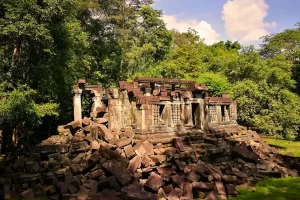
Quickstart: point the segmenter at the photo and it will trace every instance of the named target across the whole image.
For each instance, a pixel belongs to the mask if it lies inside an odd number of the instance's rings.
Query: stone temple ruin
[[[220,97],[210,97],[207,95],[208,87],[204,84],[199,84],[195,82],[175,79],[157,78],[148,78],[136,77],[134,82],[120,81],[119,88],[105,90],[105,89],[98,85],[87,85],[84,80],[80,80],[73,90],[74,96],[74,121],[81,121],[82,117],[81,102],[81,93],[87,93],[92,94],[93,101],[90,116],[96,118],[108,112],[108,129],[115,132],[128,128],[135,130],[135,139],[163,139],[172,138],[186,133],[192,129],[207,131],[210,125],[236,124],[237,116],[237,104],[231,99],[229,94],[225,94]]]
[[[208,97],[208,88],[204,85],[193,82],[174,79],[148,78],[137,78],[132,82],[120,81],[119,88],[111,89],[105,89],[99,85],[90,85],[80,79],[73,89],[74,99],[74,121],[57,127],[58,134],[54,135],[43,141],[28,152],[23,152],[15,156],[11,155],[0,165],[0,199],[10,199],[14,195],[19,195],[24,199],[31,200],[35,199],[68,200],[115,200],[122,199],[145,200],[181,200],[202,199],[211,200],[226,199],[239,194],[235,186],[251,183],[263,178],[276,177],[297,176],[300,169],[300,163],[299,158],[279,154],[277,150],[269,146],[261,139],[257,133],[237,124],[237,104],[226,93],[220,97]]]

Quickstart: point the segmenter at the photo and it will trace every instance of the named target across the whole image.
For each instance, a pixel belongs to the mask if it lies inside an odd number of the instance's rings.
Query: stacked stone
[[[264,143],[255,132],[246,130],[239,126],[226,126],[211,128],[211,133],[205,134],[174,138],[172,143],[163,144],[152,141],[134,141],[134,131],[130,129],[125,129],[119,132],[109,130],[106,126],[107,120],[103,118],[94,119],[84,118],[81,123],[74,122],[58,127],[59,135],[52,136],[36,147],[36,153],[25,154],[14,161],[8,161],[3,172],[0,177],[0,184],[4,185],[4,199],[10,199],[10,192],[21,194],[24,199],[37,199],[42,195],[46,195],[51,199],[109,200],[120,199],[167,199],[171,200],[200,198],[213,200],[218,199],[227,199],[232,196],[239,195],[235,185],[251,182],[260,178],[290,176],[297,176],[300,164],[296,158],[281,155]]]

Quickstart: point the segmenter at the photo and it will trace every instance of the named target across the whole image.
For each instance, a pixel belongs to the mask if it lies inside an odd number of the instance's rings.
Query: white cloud
[[[163,15],[162,18],[166,24],[167,28],[170,29],[175,29],[180,32],[185,32],[190,28],[195,29],[198,33],[201,39],[205,39],[204,42],[209,45],[214,43],[220,41],[220,35],[214,30],[210,24],[205,21],[199,21],[191,19],[185,20],[178,20],[176,16],[168,15]]]
[[[243,43],[246,43],[252,41],[257,41],[262,36],[269,34],[268,29],[276,27],[276,22],[269,23],[264,21],[265,18],[268,14],[268,9],[269,7],[265,0],[229,0],[224,4],[222,14],[222,18],[225,22],[225,28],[229,38],[232,40],[237,40]]]

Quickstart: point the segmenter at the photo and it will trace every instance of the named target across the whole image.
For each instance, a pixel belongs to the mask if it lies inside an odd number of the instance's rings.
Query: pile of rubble
[[[296,158],[280,155],[261,140],[257,133],[236,125],[210,127],[210,133],[205,134],[199,131],[191,130],[186,136],[174,138],[172,143],[157,143],[153,141],[139,141],[134,139],[134,130],[128,128],[118,132],[107,129],[105,118],[94,119],[84,118],[82,122],[74,122],[58,128],[59,135],[52,136],[37,146],[34,153],[25,153],[16,160],[8,160],[0,175],[0,186],[2,183],[5,199],[9,199],[12,193],[21,194],[24,199],[37,199],[42,195],[47,195],[51,199],[109,200],[122,199],[166,199],[170,200],[199,198],[211,200],[218,199],[227,199],[232,196],[238,195],[236,185],[252,182],[262,178],[270,177],[297,176],[300,164]]]

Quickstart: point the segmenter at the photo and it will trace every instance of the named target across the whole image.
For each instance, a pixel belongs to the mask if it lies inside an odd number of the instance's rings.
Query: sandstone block
[[[141,164],[141,157],[139,156],[135,156],[134,158],[130,160],[129,164],[127,169],[132,172],[134,173]]]
[[[132,181],[133,175],[130,171],[125,168],[121,163],[116,160],[112,159],[113,160],[108,160],[104,163],[102,164],[103,168],[111,173],[116,176],[117,180],[123,185],[127,185],[128,184]]]
[[[128,145],[132,143],[132,139],[131,138],[128,138],[124,139],[119,139],[115,140],[115,144],[119,147],[123,147]]]
[[[188,175],[187,179],[191,182],[195,182],[199,181],[200,177],[200,176],[193,172],[192,172]]]
[[[183,196],[186,198],[191,200],[194,199],[193,196],[193,192],[192,188],[193,188],[191,183],[185,183],[183,189]]]
[[[175,147],[182,152],[184,152],[185,151],[183,143],[181,138],[175,138],[174,141]]]
[[[81,132],[80,130],[80,132],[75,133],[74,138],[73,136],[74,140],[75,140],[79,142],[84,141],[86,136],[85,135],[82,130]]]
[[[183,187],[185,183],[185,181],[183,177],[178,175],[174,175],[171,177],[174,183],[182,189],[183,189]]]
[[[128,145],[124,147],[125,154],[127,158],[130,158],[134,156],[135,155],[132,145]]]
[[[105,140],[108,142],[115,137],[113,135],[112,133],[106,126],[102,124],[101,124],[96,125],[100,128],[99,129],[101,135],[104,139]]]
[[[148,141],[144,141],[143,144],[145,152],[147,155],[154,155],[154,153],[153,144]]]
[[[160,187],[161,187],[163,183],[163,179],[157,174],[153,172],[152,172],[148,178],[145,184],[145,187],[147,187],[153,190],[154,191],[158,191]]]

